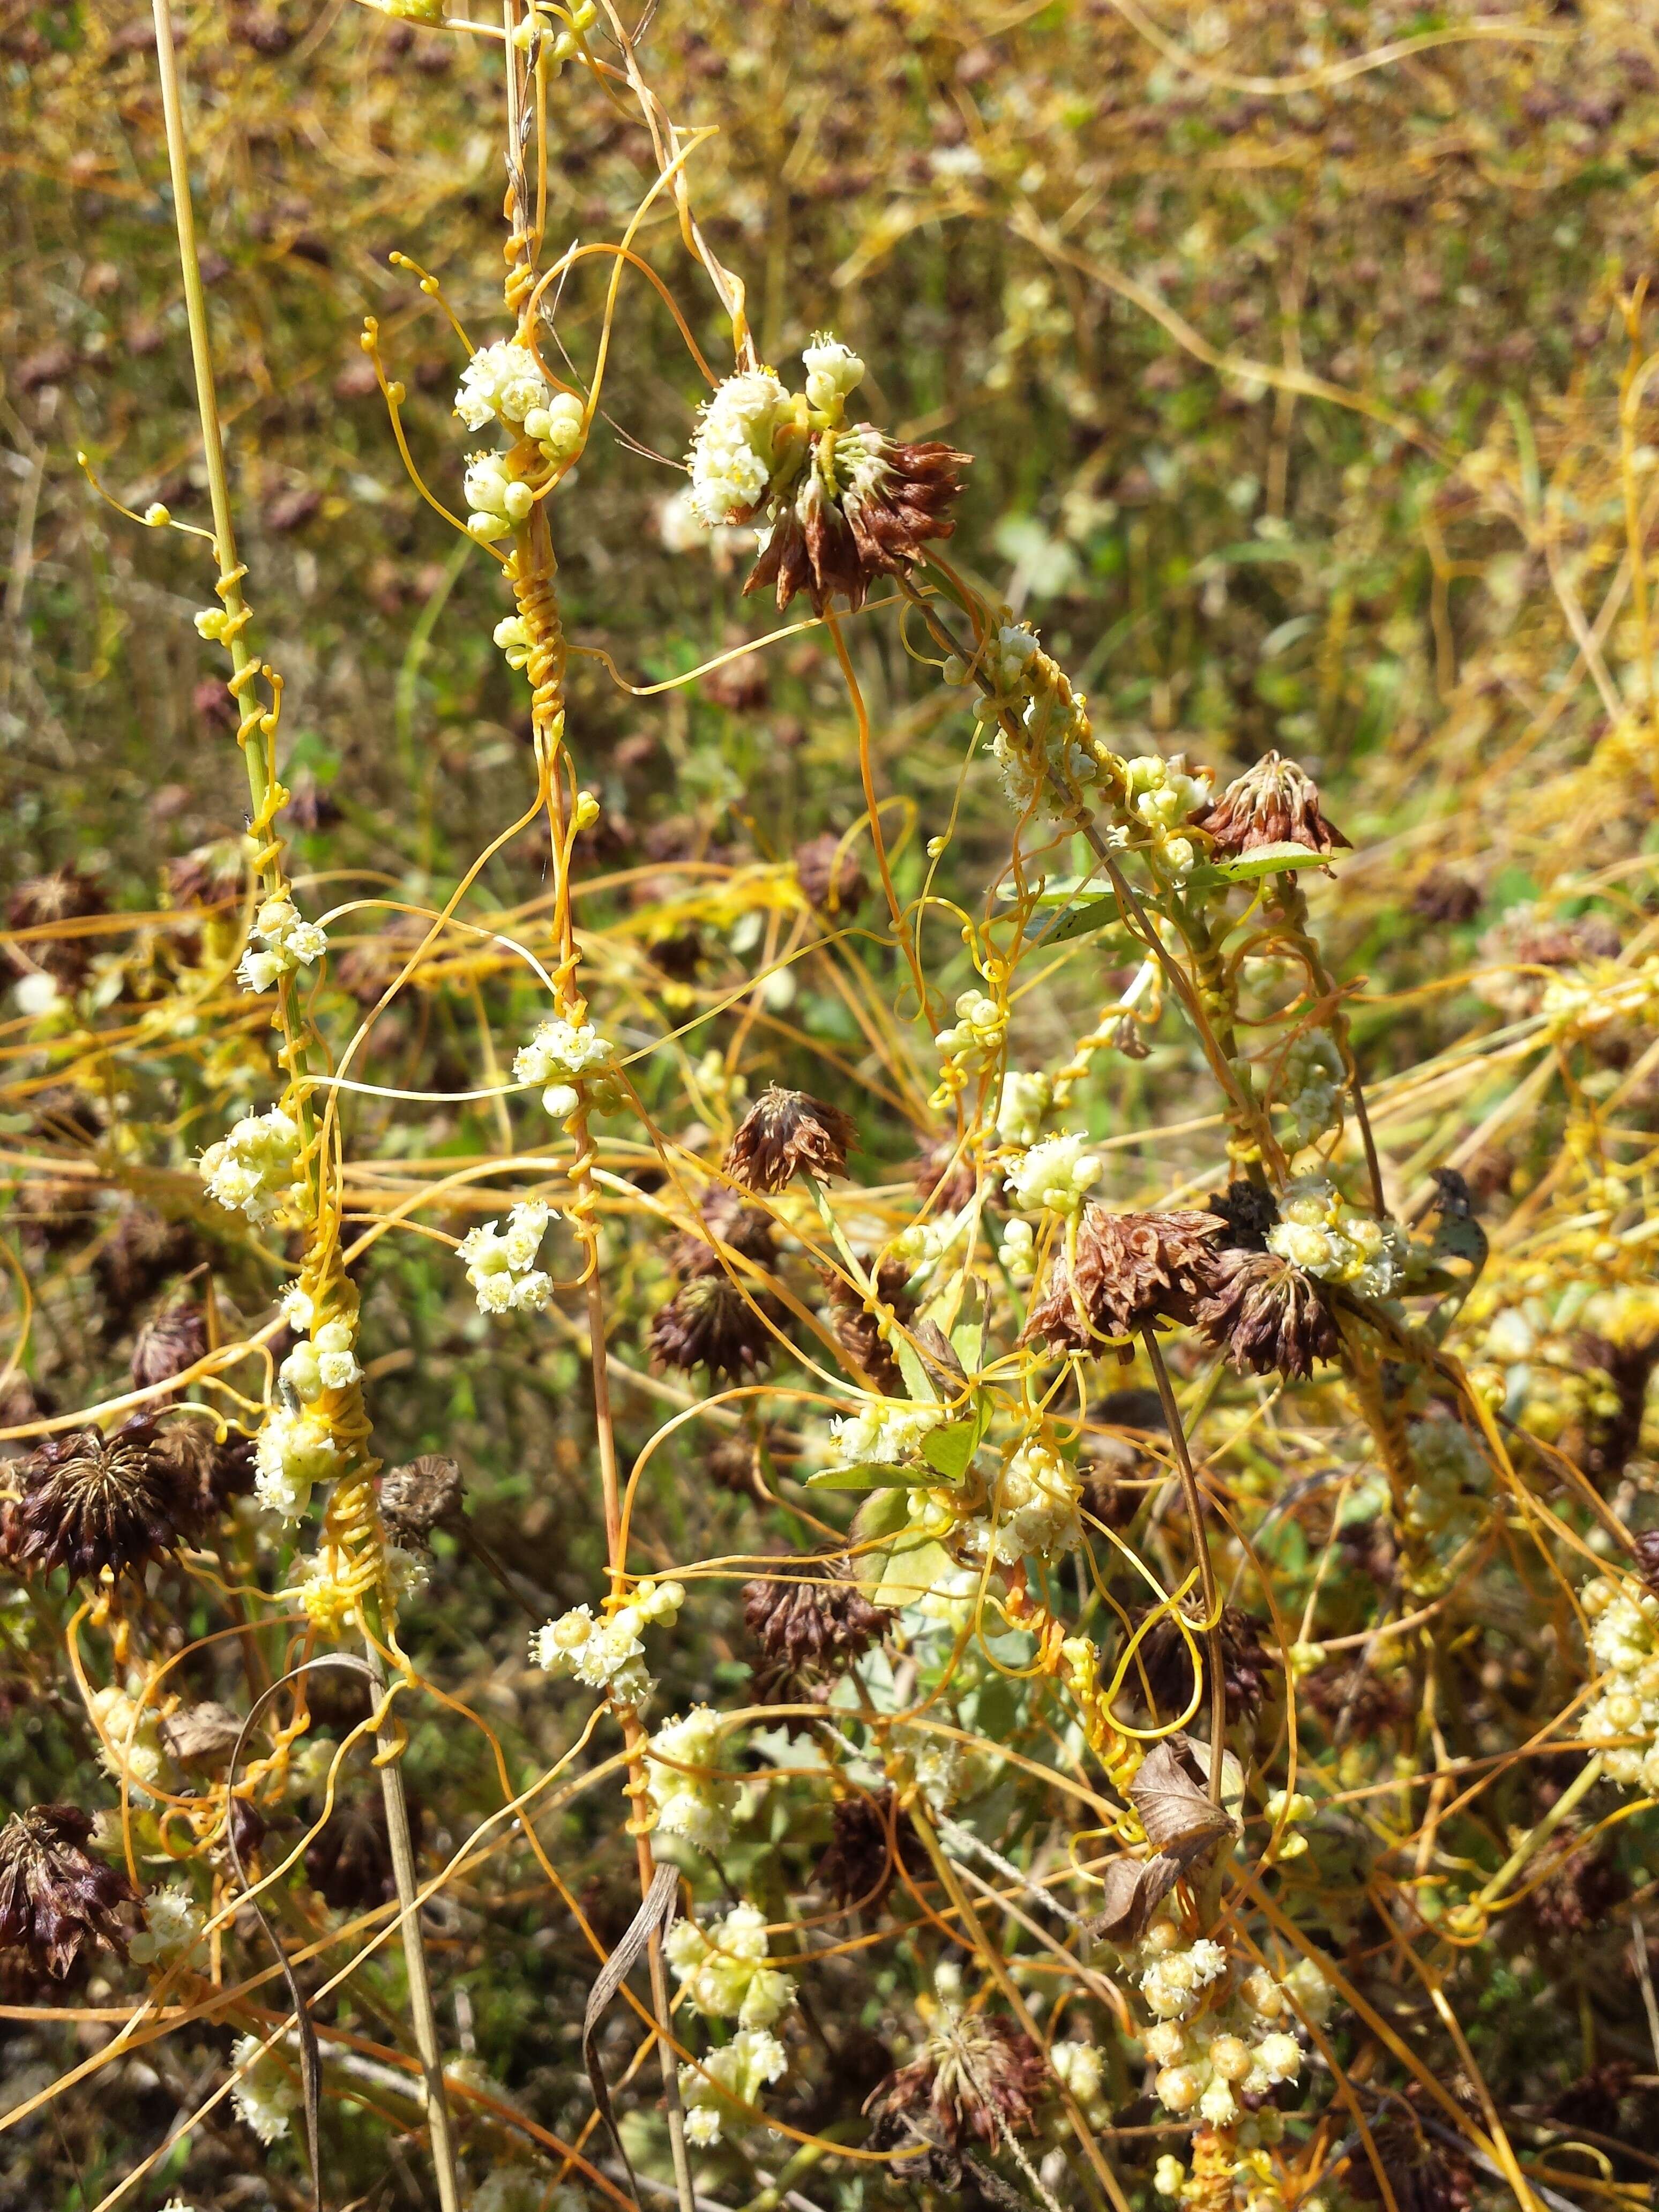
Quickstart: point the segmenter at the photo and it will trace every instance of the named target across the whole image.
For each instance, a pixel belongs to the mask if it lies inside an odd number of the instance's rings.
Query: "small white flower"
[[[1028,1147],[1036,1141],[1042,1121],[1053,1102],[1053,1080],[1045,1073],[1010,1069],[1004,1076],[996,1115],[996,1129],[1006,1145],[1018,1148]]]
[[[281,1405],[269,1408],[255,1449],[255,1495],[260,1504],[290,1523],[303,1517],[315,1482],[331,1479],[337,1470],[340,1453],[326,1419],[307,1411],[291,1412]]]
[[[648,1769],[651,1793],[657,1808],[654,1826],[703,1849],[715,1848],[730,1839],[730,1816],[737,1801],[737,1784],[719,1773],[682,1771],[678,1769],[715,1769],[721,1760],[721,1725],[719,1714],[708,1705],[698,1705],[678,1718],[665,1723],[650,1740]]]
[[[181,1885],[164,1885],[147,1893],[143,1899],[144,1929],[130,1944],[131,1956],[141,1964],[174,1965],[189,1958],[203,1942],[206,1917],[201,1907]]]
[[[742,2027],[727,2045],[707,2053],[701,2070],[690,2065],[681,2066],[679,2078],[688,2139],[703,2148],[720,2141],[724,2124],[744,2117],[733,2105],[756,2105],[763,2087],[778,2080],[787,2069],[787,2055],[781,2043],[765,2028]]]
[[[512,1208],[504,1233],[494,1220],[470,1231],[457,1248],[481,1312],[494,1314],[544,1309],[551,1293],[550,1277],[532,1267],[551,1217],[550,1209],[541,1202],[528,1202]]]
[[[828,333],[818,333],[801,354],[806,373],[805,392],[810,405],[822,411],[835,411],[865,375],[865,363],[857,355]]]
[[[562,1102],[571,1082],[614,1066],[615,1047],[589,1023],[574,1024],[564,1017],[550,1017],[539,1025],[531,1041],[516,1053],[513,1067],[516,1082],[544,1085],[559,1096],[550,1105],[544,1092],[543,1104],[556,1118],[570,1110]]]
[[[532,410],[546,407],[550,389],[531,349],[511,340],[501,340],[474,353],[463,372],[461,386],[455,397],[455,409],[470,431],[480,431],[492,418],[520,424]]]
[[[14,994],[20,1011],[29,1018],[39,1018],[55,1012],[64,1000],[57,978],[46,970],[35,970],[22,975],[14,984]]]

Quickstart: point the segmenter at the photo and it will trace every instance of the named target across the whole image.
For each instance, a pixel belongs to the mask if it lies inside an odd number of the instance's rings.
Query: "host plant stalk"
[[[204,300],[197,248],[185,137],[169,0],[153,0],[158,67],[199,419],[213,518],[218,593],[228,618],[226,641],[233,664],[232,692],[242,709],[242,694],[258,669],[244,640],[249,614],[242,597]],[[444,2086],[436,2020],[420,1927],[414,1851],[400,1768],[402,1734],[388,1715],[379,1734],[379,1759],[410,1993],[413,2031],[425,2081],[427,2109],[441,2212],[460,2212],[461,2198],[454,2140]],[[254,718],[244,708],[238,734],[246,768],[256,835],[268,828],[271,785],[264,744]],[[304,1098],[301,1102],[309,1160],[313,1241],[323,1234],[324,1165],[312,1146],[313,1122]],[[283,979],[279,1008],[289,1074],[302,1079],[303,1061],[294,1028],[290,981]],[[366,1656],[382,1691],[386,1669],[373,1632],[380,1626],[377,1593],[364,1598]],[[269,838],[255,862],[268,894],[283,888],[280,843]],[[321,2175],[313,2177],[320,2197]]]

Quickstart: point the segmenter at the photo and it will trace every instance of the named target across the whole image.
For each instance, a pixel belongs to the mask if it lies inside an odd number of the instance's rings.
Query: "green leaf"
[[[890,1463],[866,1462],[847,1467],[822,1469],[808,1477],[805,1486],[826,1490],[860,1492],[875,1489],[918,1486],[917,1472]]]
[[[939,1402],[939,1392],[915,1349],[902,1334],[896,1332],[891,1346],[905,1384],[908,1398],[914,1404],[934,1404]]]
[[[1284,842],[1263,846],[1238,859],[1214,863],[1218,874],[1226,881],[1250,881],[1267,875],[1328,865],[1330,856],[1295,843]]]
[[[931,1468],[948,1482],[957,1483],[966,1471],[979,1442],[981,1426],[975,1416],[933,1430],[921,1441],[920,1450]]]
[[[1064,915],[1054,927],[1044,933],[1040,941],[1044,945],[1068,941],[1121,921],[1123,918],[1120,902],[1114,894],[1093,901]]]
[[[849,1544],[856,1547],[870,1547],[885,1537],[896,1536],[907,1524],[909,1501],[902,1492],[894,1489],[880,1489],[868,1494],[855,1512],[848,1534]]]

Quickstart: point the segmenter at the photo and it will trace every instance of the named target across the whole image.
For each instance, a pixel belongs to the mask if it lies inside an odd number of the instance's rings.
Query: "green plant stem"
[[[1476,1901],[1483,1907],[1488,1907],[1499,1899],[1511,1880],[1525,1866],[1600,1779],[1603,1764],[1602,1754],[1595,1753],[1547,1813],[1526,1834],[1501,1868],[1482,1888]]]

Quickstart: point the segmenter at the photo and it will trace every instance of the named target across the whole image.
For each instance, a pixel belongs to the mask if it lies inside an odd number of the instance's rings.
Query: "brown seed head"
[[[85,1848],[94,1826],[90,1816],[71,1804],[39,1805],[13,1816],[0,1832],[0,1950],[21,1950],[37,1966],[61,1980],[83,1949],[105,1944],[125,1959],[129,1930],[122,1917],[125,1909],[137,1905],[138,1894],[125,1875],[90,1855]]]
[[[783,1189],[797,1173],[805,1173],[822,1181],[847,1175],[847,1152],[857,1143],[857,1127],[848,1114],[805,1093],[770,1085],[751,1106],[736,1132],[724,1164],[726,1173],[735,1181],[757,1192],[772,1194]]]
[[[73,933],[72,924],[108,912],[108,901],[100,885],[73,866],[21,883],[8,900],[7,917],[9,927],[17,931],[62,928],[64,934],[29,939],[21,948],[30,960],[66,988],[74,989],[84,978],[90,964],[89,939]]]
[[[769,1659],[793,1668],[834,1668],[862,1654],[885,1631],[892,1615],[867,1599],[843,1557],[827,1555],[748,1582],[742,1591],[745,1625]]]
[[[1335,1360],[1340,1350],[1340,1336],[1316,1278],[1271,1253],[1234,1249],[1215,1254],[1210,1285],[1197,1304],[1194,1318],[1208,1341],[1225,1353],[1237,1370],[1262,1374],[1275,1370],[1288,1379],[1306,1378],[1316,1363]]]
[[[1351,842],[1323,817],[1317,787],[1297,763],[1271,750],[1190,819],[1208,834],[1218,858],[1239,859],[1264,847],[1290,844],[1324,854]]]
[[[757,1304],[777,1318],[780,1311],[774,1299],[756,1301],[724,1274],[701,1274],[684,1283],[653,1320],[649,1338],[653,1359],[686,1371],[705,1364],[712,1376],[739,1381],[765,1367],[772,1355],[775,1341]]]
[[[1000,2015],[948,2015],[939,2029],[927,2038],[923,2057],[889,2075],[868,2098],[863,2110],[876,2120],[875,2148],[890,2148],[916,2136],[954,2148],[970,2140],[994,2148],[1009,2134],[1030,2133],[1036,2106],[1048,2091],[1047,2068],[1040,2048],[1012,2021]]]
[[[333,1910],[344,1911],[366,1910],[390,1901],[397,1892],[386,1811],[380,1790],[376,1788],[349,1804],[339,1805],[306,1851],[306,1878]],[[422,1818],[421,1808],[411,1795],[409,1804],[411,1829],[418,1838]]]
[[[947,513],[961,489],[961,471],[972,458],[939,442],[909,443],[892,441],[870,423],[817,434],[799,474],[774,504],[771,534],[744,587],[745,594],[772,586],[781,611],[803,589],[819,615],[838,596],[854,611],[862,606],[870,584],[878,574],[905,574],[921,557],[925,543],[950,536],[955,526]]]
[[[777,1255],[775,1231],[772,1218],[763,1209],[744,1204],[738,1194],[725,1185],[715,1185],[706,1195],[700,1208],[708,1237],[687,1232],[677,1237],[669,1255],[671,1267],[684,1279],[724,1273],[727,1264],[716,1248],[717,1242],[769,1272],[775,1267]]]
[[[1273,1663],[1260,1640],[1266,1624],[1238,1606],[1224,1605],[1219,1623],[1228,1718],[1249,1717],[1261,1709],[1272,1676]],[[1185,1712],[1194,1701],[1194,1674],[1188,1642],[1175,1621],[1165,1613],[1148,1629],[1137,1653],[1158,1711],[1166,1722]],[[1188,1624],[1200,1656],[1200,1668],[1207,1665],[1209,1654],[1206,1638],[1188,1611]]]
[[[65,1567],[73,1579],[92,1578],[106,1567],[116,1575],[141,1572],[149,1560],[173,1551],[194,1522],[195,1498],[179,1457],[159,1448],[155,1424],[137,1416],[106,1437],[94,1427],[52,1439],[15,1468],[20,1495],[9,1517],[4,1540],[9,1563],[26,1571]]]
[[[448,1456],[427,1454],[387,1472],[381,1480],[379,1504],[382,1522],[391,1540],[409,1548],[428,1550],[433,1528],[453,1520],[461,1513],[464,1493],[463,1480],[459,1463]]]
[[[1214,1214],[1189,1210],[1158,1214],[1114,1213],[1103,1206],[1088,1205],[1079,1223],[1073,1264],[1056,1263],[1042,1297],[1030,1309],[1024,1340],[1042,1342],[1054,1350],[1098,1350],[1103,1340],[1123,1340],[1158,1319],[1190,1322],[1197,1299],[1209,1285],[1224,1223]]]
[[[903,1396],[903,1379],[890,1345],[881,1336],[876,1315],[868,1309],[861,1294],[842,1275],[824,1271],[823,1277],[829,1293],[832,1323],[838,1343],[855,1367],[884,1395]],[[906,1292],[907,1270],[900,1264],[888,1261],[878,1268],[875,1285],[879,1299],[903,1325],[915,1315],[915,1300]]]

